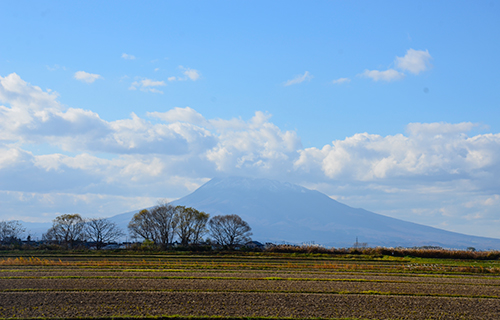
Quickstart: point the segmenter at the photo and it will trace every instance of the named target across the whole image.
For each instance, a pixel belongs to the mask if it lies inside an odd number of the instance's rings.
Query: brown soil
[[[454,276],[425,274],[370,272],[346,270],[292,270],[288,269],[246,270],[223,269],[219,270],[174,270],[132,268],[115,270],[98,267],[74,268],[76,267],[29,266],[7,267],[0,267],[0,318],[53,317],[71,318],[80,317],[94,317],[164,315],[244,317],[303,317],[385,319],[483,319],[500,319],[500,276],[491,274],[459,275]],[[184,277],[179,280],[171,277]]]
[[[429,297],[352,295],[310,294],[258,293],[225,293],[155,292],[55,292],[33,293],[0,293],[0,317],[93,317],[135,315],[176,315],[207,316],[213,315],[228,316],[309,317],[338,318],[343,317],[352,317],[374,319],[498,319],[500,312],[500,304],[498,299],[445,298]]]
[[[368,291],[374,291],[385,293],[416,295],[448,295],[500,297],[500,286],[482,285],[449,284],[443,285],[437,284],[370,282],[317,281],[260,280],[222,280],[200,279],[2,279],[0,291],[29,289],[40,290],[48,289],[53,290],[161,290],[184,291],[241,291],[301,292],[310,293],[362,293]]]

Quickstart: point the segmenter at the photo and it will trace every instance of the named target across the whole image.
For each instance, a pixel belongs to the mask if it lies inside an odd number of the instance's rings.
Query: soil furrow
[[[354,317],[370,319],[467,319],[498,319],[500,315],[500,303],[495,299],[482,299],[427,297],[356,295],[293,294],[273,293],[197,293],[175,292],[48,292],[39,293],[23,292],[21,293],[0,293],[0,317],[83,317],[165,315],[204,316],[216,315],[225,316],[312,317],[336,318],[347,317]]]
[[[0,284],[0,290],[44,289],[59,290],[104,290],[108,289],[119,290],[177,290],[218,291],[226,290],[231,291],[282,291],[287,292],[291,291],[298,292],[364,292],[368,291],[385,292],[404,294],[436,294],[447,295],[500,297],[500,286],[487,286],[451,284],[394,283],[382,282],[305,281],[255,280],[230,280],[196,279],[1,279]]]

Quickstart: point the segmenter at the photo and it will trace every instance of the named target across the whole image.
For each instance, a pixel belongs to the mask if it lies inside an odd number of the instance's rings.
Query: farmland
[[[0,258],[0,318],[7,318],[150,317],[247,318],[412,319],[500,319],[500,262],[484,260],[430,259],[403,257],[351,255],[257,253],[221,254],[212,253],[196,254],[162,253],[158,254],[116,253],[72,253],[28,255],[23,256],[5,252]]]

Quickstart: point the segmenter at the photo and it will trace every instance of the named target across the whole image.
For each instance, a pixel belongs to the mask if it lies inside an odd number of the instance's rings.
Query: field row
[[[484,275],[457,275],[401,274],[376,274],[359,272],[355,273],[335,273],[282,272],[274,271],[244,272],[236,271],[214,272],[215,271],[208,272],[173,270],[168,271],[160,270],[135,270],[115,272],[109,272],[109,270],[100,270],[88,269],[84,271],[77,269],[69,269],[66,271],[42,271],[30,270],[28,273],[23,270],[4,270],[0,272],[0,279],[53,279],[76,278],[89,279],[98,278],[121,279],[142,279],[146,278],[153,279],[202,279],[225,280],[278,280],[301,281],[355,281],[360,282],[364,281],[381,282],[410,283],[442,284],[469,285],[485,285],[500,286],[500,276]]]
[[[425,297],[390,296],[360,295],[291,294],[281,293],[243,293],[139,292],[44,292],[43,294],[22,292],[23,293],[0,293],[0,316],[5,317],[19,317],[23,318],[34,317],[95,317],[164,315],[247,317],[286,317],[305,318],[309,317],[332,318],[351,317],[355,318],[378,319],[497,319],[500,312],[500,302],[496,299],[484,299]]]
[[[171,315],[196,317],[209,316],[234,317],[310,318],[391,319],[500,319],[500,275],[491,272],[483,266],[495,266],[496,262],[486,263],[474,272],[456,271],[464,266],[469,271],[475,268],[473,260],[468,267],[461,261],[447,261],[430,264],[410,264],[406,261],[363,261],[358,266],[355,262],[319,261],[315,258],[302,257],[298,262],[294,256],[289,259],[268,257],[223,257],[204,257],[201,262],[190,256],[167,260],[153,257],[138,260],[117,256],[110,260],[96,257],[69,256],[51,260],[47,258],[0,258],[0,317],[27,318],[39,317],[54,318],[137,316],[158,316]]]
[[[311,293],[340,293],[344,294],[361,293],[411,295],[429,295],[500,298],[500,285],[474,285],[433,283],[431,284],[398,282],[394,283],[379,281],[375,282],[363,281],[291,281],[269,280],[224,280],[202,279],[5,279],[1,281],[2,285],[0,292],[25,290],[34,291],[48,290],[53,291],[66,291],[71,290],[86,291],[90,290],[153,291],[195,291],[210,292],[214,291],[223,292],[278,292]]]
[[[8,258],[0,260],[0,267],[18,266],[69,267],[109,268],[116,270],[127,268],[176,269],[219,270],[235,269],[240,270],[279,270],[284,272],[289,271],[331,271],[394,272],[398,273],[415,272],[440,273],[481,273],[500,274],[500,263],[483,261],[454,261],[450,264],[438,263],[412,263],[413,259],[405,258],[393,258],[389,260],[381,259],[371,260],[363,260],[358,257],[350,259],[320,258],[315,257],[310,259],[298,258],[288,258],[290,259],[256,256],[241,258],[222,257],[209,258],[204,256],[194,258],[189,256],[172,258],[158,257],[151,257],[142,260],[126,255],[123,260],[98,257],[63,257],[57,256],[50,258],[36,258],[32,257]]]

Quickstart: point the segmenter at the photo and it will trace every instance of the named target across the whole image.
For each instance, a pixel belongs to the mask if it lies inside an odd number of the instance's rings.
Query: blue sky
[[[1,50],[0,63],[0,219],[22,218],[27,221],[49,221],[61,213],[78,212],[85,216],[108,216],[154,204],[160,198],[174,199],[185,195],[212,177],[224,175],[256,176],[288,181],[319,190],[344,203],[402,219],[464,233],[500,237],[499,189],[500,143],[500,103],[499,58],[500,3],[492,1],[353,1],[237,1],[154,1],[142,2],[106,1],[4,1],[0,3]]]

